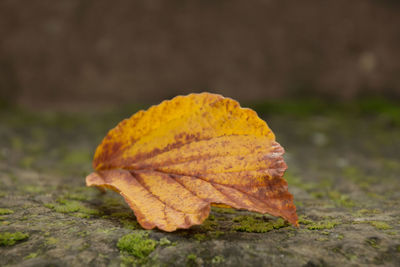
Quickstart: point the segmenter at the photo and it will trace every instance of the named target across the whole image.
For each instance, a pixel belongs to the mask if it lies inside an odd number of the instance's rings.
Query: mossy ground
[[[29,235],[24,233],[18,232],[12,232],[14,233],[6,232],[1,232],[0,235],[0,246],[11,246],[15,244],[19,241],[26,240],[29,236]]]
[[[171,233],[155,230],[143,232],[129,208],[116,192],[102,193],[93,188],[86,188],[84,178],[91,170],[91,157],[97,145],[108,130],[135,111],[135,108],[111,112],[63,114],[46,112],[36,113],[7,109],[0,112],[0,236],[5,245],[0,246],[0,265],[37,266],[45,265],[68,266],[129,266],[133,264],[171,266],[239,266],[283,265],[287,266],[316,265],[341,266],[373,265],[396,266],[400,259],[400,152],[400,105],[383,101],[361,102],[342,105],[312,102],[306,103],[271,104],[258,107],[259,114],[266,120],[287,152],[285,158],[289,168],[285,176],[298,209],[300,228],[295,228],[274,217],[242,211],[213,207],[210,217],[201,225]],[[137,254],[128,241],[124,246],[122,240],[135,239],[138,235],[146,245],[144,252]]]
[[[135,256],[137,258],[141,259],[145,259],[150,253],[154,251],[156,247],[158,242],[152,239],[148,238],[147,239],[147,234],[143,233],[133,233],[125,235],[118,240],[117,247],[118,247],[120,251],[126,252],[131,255]]]

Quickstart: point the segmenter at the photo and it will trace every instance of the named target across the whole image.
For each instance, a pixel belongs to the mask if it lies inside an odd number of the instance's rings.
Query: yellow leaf
[[[124,120],[108,133],[96,150],[93,163],[95,171],[86,178],[87,185],[113,189],[123,196],[134,212],[140,224],[146,229],[157,227],[165,231],[173,231],[179,228],[188,228],[193,225],[200,224],[209,216],[210,204],[224,204],[231,207],[280,216],[297,226],[297,217],[292,195],[287,190],[287,183],[282,177],[287,167],[282,157],[284,150],[275,140],[275,136],[264,121],[260,119],[253,110],[240,107],[239,103],[231,99],[208,93],[179,96],[143,111],[138,112],[128,119]]]

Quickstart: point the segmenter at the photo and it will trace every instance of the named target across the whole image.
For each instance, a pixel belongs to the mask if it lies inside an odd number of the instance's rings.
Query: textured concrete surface
[[[94,149],[109,129],[134,112],[135,108],[115,112],[89,113],[33,113],[12,109],[0,111],[0,266],[129,266],[133,265],[164,266],[348,266],[370,265],[398,266],[400,259],[400,141],[399,105],[359,112],[358,108],[311,109],[297,104],[282,106],[276,112],[262,106],[257,107],[287,151],[285,158],[289,167],[285,176],[289,183],[289,189],[294,196],[300,218],[300,227],[296,228],[281,223],[277,218],[243,211],[235,211],[215,208],[205,224],[167,234],[157,230],[143,231],[137,223],[132,213],[119,195],[113,192],[103,194],[92,188],[85,188],[85,177],[91,170],[91,160]],[[144,253],[141,246],[128,252],[120,240],[131,233],[140,235],[144,242],[149,239],[154,248]]]

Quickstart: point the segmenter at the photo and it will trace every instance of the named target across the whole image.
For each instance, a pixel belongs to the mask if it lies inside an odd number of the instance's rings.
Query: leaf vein
[[[203,177],[195,175],[188,175],[176,173],[168,173],[163,171],[155,170],[156,171],[168,174],[171,174],[179,176],[189,176],[197,178],[206,182],[209,183],[220,192],[226,196],[230,199],[227,195],[223,193],[217,188],[213,185],[216,184],[222,186],[227,187],[242,193],[251,198],[254,200],[260,201],[264,203],[265,203],[265,200],[261,199],[260,199],[249,194],[249,193],[232,186],[228,186],[228,185],[216,182],[213,182],[209,181]]]

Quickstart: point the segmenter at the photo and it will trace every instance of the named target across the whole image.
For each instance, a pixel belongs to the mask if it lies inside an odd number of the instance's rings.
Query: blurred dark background
[[[58,109],[62,108],[99,107],[131,103],[154,103],[178,94],[205,91],[216,92],[245,102],[284,99],[308,96],[342,100],[355,99],[366,96],[400,97],[400,1],[391,0],[325,0],[289,1],[285,0],[225,1],[164,1],[158,0],[132,1],[78,0],[42,0],[38,1],[0,0],[0,98],[3,103],[16,104],[25,107]]]

